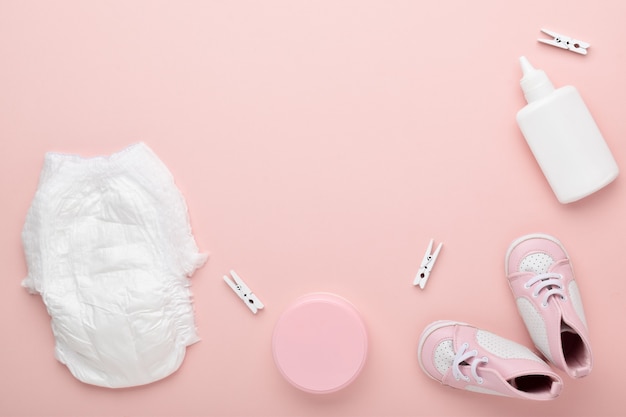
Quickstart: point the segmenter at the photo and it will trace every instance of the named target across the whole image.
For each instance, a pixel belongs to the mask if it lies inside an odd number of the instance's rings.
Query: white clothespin
[[[439,253],[442,247],[443,243],[439,244],[434,253],[432,251],[434,240],[435,239],[431,239],[423,259],[419,270],[414,280],[413,285],[419,285],[421,289],[424,289]]]
[[[541,33],[542,32],[552,37],[554,39],[538,39],[538,41],[543,43],[572,51],[583,55],[587,55],[587,49],[591,45],[588,43],[571,38],[546,29],[541,29]]]
[[[252,292],[242,279],[234,272],[236,271],[231,270],[230,274],[234,280],[234,283],[228,276],[224,275],[224,280],[231,288],[244,302],[252,312],[254,314],[256,314],[258,310],[263,309],[264,305],[255,294],[252,293]]]

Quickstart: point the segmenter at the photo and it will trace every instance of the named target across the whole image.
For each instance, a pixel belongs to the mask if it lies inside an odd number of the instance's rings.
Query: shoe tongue
[[[576,334],[576,332],[574,329],[564,322],[561,322],[561,324],[560,329],[561,333],[569,333]]]

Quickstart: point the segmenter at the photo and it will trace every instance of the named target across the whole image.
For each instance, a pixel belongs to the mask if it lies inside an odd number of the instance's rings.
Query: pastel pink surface
[[[622,278],[626,224],[626,181],[621,177],[600,191],[568,206],[557,202],[515,123],[516,112],[526,104],[519,83],[521,54],[547,73],[555,87],[575,85],[587,105],[623,172],[626,166],[626,56],[624,52],[626,1],[608,0],[592,4],[578,0],[508,2],[499,0],[448,0],[429,2],[407,0],[267,1],[138,0],[84,1],[0,0],[0,320],[0,415],[9,416],[503,416],[623,416],[622,384],[626,280]],[[27,269],[19,237],[47,150],[90,156],[111,154],[142,140],[166,163],[187,202],[194,234],[200,249],[210,253],[209,261],[191,278],[197,329],[202,340],[189,348],[180,370],[156,384],[122,390],[108,390],[81,384],[54,357],[54,340],[43,301],[20,288]],[[445,318],[467,322],[530,347],[532,343],[510,293],[503,266],[506,249],[512,240],[531,231],[553,234],[568,248],[585,308],[594,356],[594,371],[578,381],[565,378],[563,391],[557,400],[539,404],[445,389],[432,381],[419,368],[416,352],[419,336],[427,323]],[[289,386],[275,366],[271,349],[272,332],[280,315],[299,295],[321,291],[343,295],[358,307],[368,329],[368,362],[351,386],[330,395],[313,396]],[[221,279],[232,268],[240,274],[266,307],[254,316]],[[537,42],[542,26],[592,44],[585,57]],[[445,243],[424,291],[411,286],[430,238]]]
[[[357,310],[347,300],[332,294],[318,293],[301,297],[281,315],[274,330],[272,347],[275,364],[286,380],[298,388],[308,392],[321,394],[335,392],[349,385],[359,375],[367,357],[367,334],[365,326]]]

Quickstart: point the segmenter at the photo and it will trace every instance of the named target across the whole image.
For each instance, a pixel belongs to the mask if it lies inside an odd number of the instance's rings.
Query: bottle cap
[[[521,87],[528,103],[538,100],[548,95],[554,91],[554,87],[544,71],[533,67],[525,56],[521,56],[519,59],[523,73],[523,76],[520,82]]]

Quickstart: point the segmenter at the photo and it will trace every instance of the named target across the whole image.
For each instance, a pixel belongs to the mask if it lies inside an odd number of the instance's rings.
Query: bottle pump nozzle
[[[554,91],[554,87],[544,71],[534,68],[525,56],[521,56],[519,59],[523,74],[520,84],[528,103],[539,99],[546,96]]]

